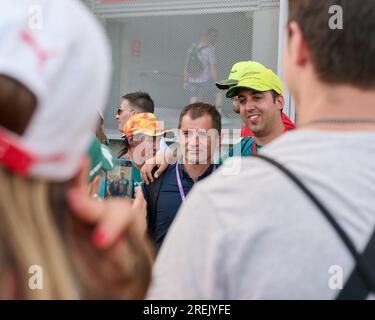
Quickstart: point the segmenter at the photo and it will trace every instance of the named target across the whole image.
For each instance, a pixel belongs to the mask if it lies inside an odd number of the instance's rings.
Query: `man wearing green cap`
[[[236,85],[230,87],[226,94],[226,98],[236,98],[240,107],[241,116],[245,125],[255,135],[252,137],[245,137],[237,144],[225,155],[221,158],[221,162],[232,156],[248,156],[252,154],[256,154],[262,147],[281,135],[285,130],[281,115],[284,104],[283,91],[283,85],[279,77],[271,70],[258,63],[253,63],[246,73],[242,74]]]
[[[226,95],[227,98],[236,98],[240,107],[244,126],[252,132],[254,136],[246,136],[223,156],[219,160],[220,165],[227,159],[234,156],[240,156],[245,157],[257,153],[262,147],[281,135],[284,132],[288,130],[282,119],[282,110],[284,105],[283,90],[283,84],[279,77],[271,70],[259,63],[252,61],[246,61],[235,64],[232,68],[230,79],[222,81],[216,83],[218,87],[222,89],[229,88]],[[167,160],[159,161],[152,157],[141,169],[142,180],[147,184],[152,181],[165,171],[168,166]],[[157,162],[159,169],[153,175],[153,172]],[[238,80],[233,79],[238,76]]]
[[[220,89],[227,90],[231,87],[237,85],[239,79],[243,77],[243,75],[255,69],[264,67],[263,65],[255,61],[249,61],[241,61],[234,64],[231,69],[228,79],[216,82],[216,86]],[[282,112],[282,120],[286,131],[294,129],[295,127],[294,123],[292,122],[284,112]],[[237,96],[231,98],[233,111],[236,113],[240,113],[240,105],[239,107]],[[241,137],[253,136],[253,134],[248,127],[244,124],[241,131]]]

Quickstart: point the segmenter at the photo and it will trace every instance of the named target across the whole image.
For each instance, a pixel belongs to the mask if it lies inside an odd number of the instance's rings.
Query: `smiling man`
[[[262,68],[265,66],[255,61],[247,60],[249,61],[242,61],[235,63],[232,67],[227,79],[216,82],[216,87],[222,90],[227,90],[234,86],[238,84],[239,79],[243,78],[244,75],[252,71]],[[282,113],[282,120],[286,131],[295,129],[295,125],[283,111]],[[231,97],[232,109],[234,113],[240,114],[240,106],[237,96]],[[254,135],[245,123],[241,130],[241,137],[251,137]]]
[[[229,89],[226,94],[227,98],[237,97],[238,102],[242,119],[244,123],[254,135],[253,137],[245,137],[222,157],[221,162],[232,156],[248,156],[252,154],[256,154],[262,147],[281,135],[285,130],[282,118],[282,110],[285,102],[283,95],[283,85],[280,79],[272,70],[265,67],[257,63],[250,72],[244,74],[239,80],[237,85]]]

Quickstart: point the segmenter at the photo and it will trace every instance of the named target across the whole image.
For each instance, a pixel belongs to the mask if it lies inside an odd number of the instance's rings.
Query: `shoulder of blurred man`
[[[329,266],[338,264],[349,273],[354,264],[350,254],[327,220],[288,178],[263,160],[234,158],[214,175],[198,185],[182,208],[159,255],[155,270],[155,280],[150,297],[161,299],[170,295],[177,299],[229,299],[250,299],[255,297],[267,299],[281,298],[288,299],[331,299],[338,293],[327,286],[329,278]],[[335,132],[304,132],[294,131],[284,135],[264,148],[264,154],[284,164],[305,182],[323,203],[329,203],[334,215],[341,220],[352,239],[363,249],[373,229],[375,215],[364,207],[360,216],[353,208],[360,207],[365,203],[370,204],[375,194],[375,186],[368,183],[375,180],[375,164],[367,155],[374,151],[375,133],[339,134]],[[200,261],[201,267],[195,266],[195,270],[204,270],[204,265],[213,264],[209,277],[217,278],[229,271],[242,276],[231,279],[224,283],[219,281],[209,281],[191,285],[197,275],[187,265],[162,279],[158,276],[165,270],[177,252],[184,253],[173,262],[183,265],[186,261]],[[342,174],[354,159],[349,150],[358,144],[359,151],[353,157],[372,173],[364,179],[361,175]],[[198,242],[202,245],[194,252],[184,252],[189,245],[195,247]],[[231,174],[225,171],[238,165],[239,171]],[[213,261],[206,252],[220,252]],[[194,238],[184,239],[191,229],[195,231]],[[345,156],[337,163],[337,152]],[[347,197],[349,185],[355,185],[351,190],[351,196]],[[279,271],[269,267],[271,262]],[[313,279],[312,283],[306,283],[305,279]],[[297,267],[300,272],[289,272]],[[294,290],[285,290],[292,285]],[[180,280],[182,274],[188,277]],[[210,231],[205,230],[206,226],[210,226]],[[343,139],[347,144],[340,144]],[[173,287],[167,283],[174,283]]]
[[[230,148],[226,154],[219,159],[219,163],[220,165],[224,163],[227,159],[234,157],[247,157],[253,154],[253,149],[254,141],[255,143],[254,137],[244,136],[246,137],[241,138],[241,140],[231,148]],[[257,151],[260,147],[261,146],[257,146]]]

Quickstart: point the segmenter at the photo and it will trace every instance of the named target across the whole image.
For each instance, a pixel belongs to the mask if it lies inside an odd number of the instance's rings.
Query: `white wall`
[[[276,72],[277,70],[277,63],[278,41],[279,17],[279,9],[272,9],[270,10],[260,10],[253,12],[254,23],[253,32],[253,44],[252,59],[261,63],[270,68]]]

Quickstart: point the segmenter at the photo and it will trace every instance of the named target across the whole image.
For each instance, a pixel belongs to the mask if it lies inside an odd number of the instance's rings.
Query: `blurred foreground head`
[[[316,80],[320,85],[332,87],[339,85],[347,85],[360,90],[366,91],[375,89],[375,39],[373,35],[375,31],[375,1],[329,0],[289,0],[289,20],[287,26],[287,38],[284,59],[284,68],[286,81],[290,90],[298,102],[301,98],[303,86],[307,88]]]
[[[66,192],[78,175],[82,160],[87,150],[98,119],[98,111],[103,109],[106,101],[111,73],[110,49],[102,29],[83,5],[78,1],[71,0],[39,1],[20,1],[4,0],[0,13],[0,129],[0,298],[44,299],[105,298],[142,298],[147,287],[150,270],[147,249],[129,233],[126,244],[113,250],[99,251],[92,247],[90,240],[92,228],[79,221],[70,213],[66,200]],[[32,290],[29,268],[36,265],[43,271],[43,289]]]

